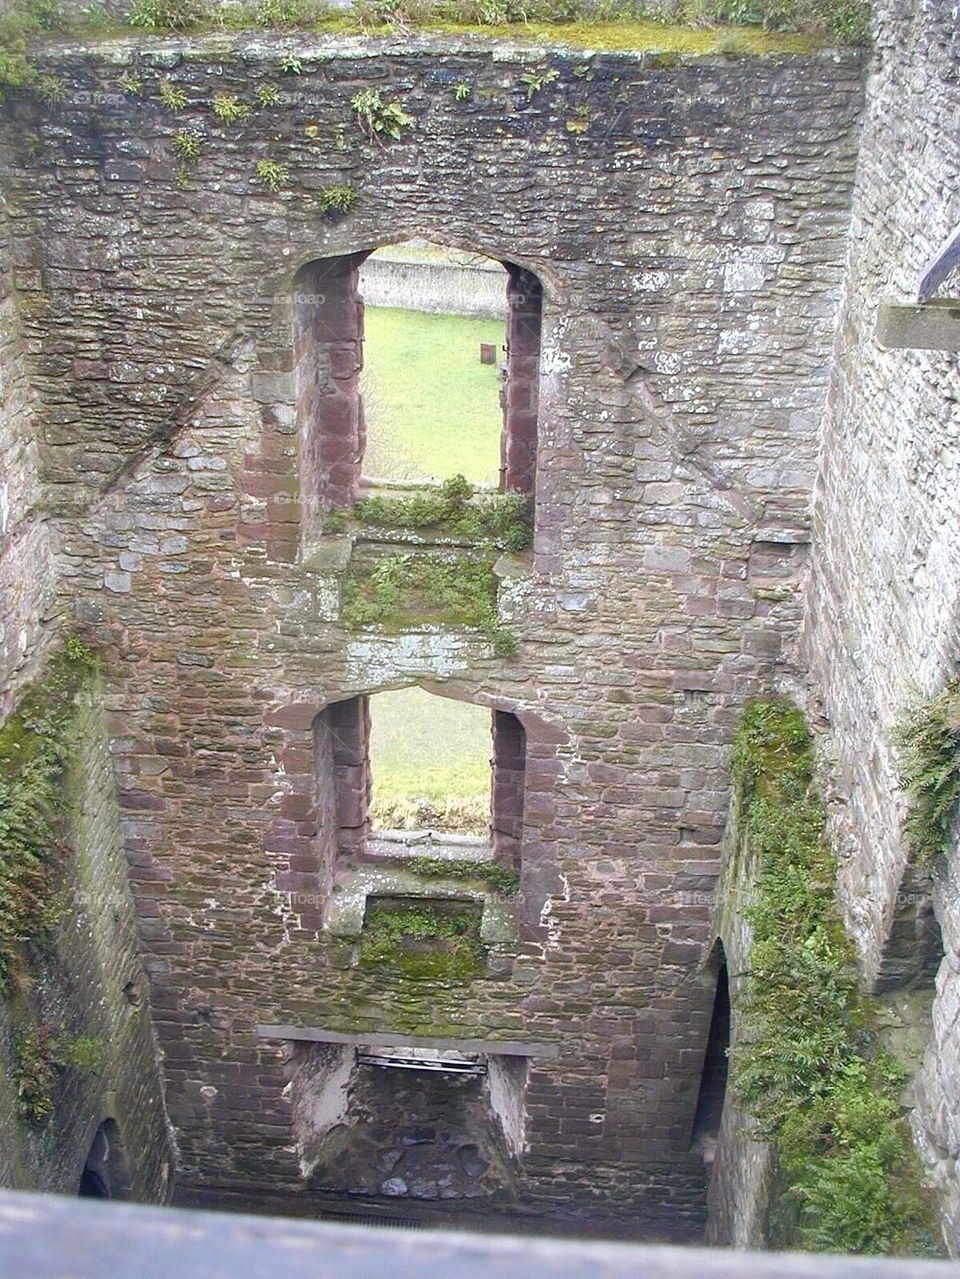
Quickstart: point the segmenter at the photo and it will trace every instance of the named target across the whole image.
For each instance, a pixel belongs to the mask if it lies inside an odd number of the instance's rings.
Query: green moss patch
[[[6,992],[26,947],[47,944],[59,916],[55,885],[64,850],[63,808],[61,782],[69,745],[69,726],[74,714],[76,695],[94,668],[93,658],[78,640],[69,639],[63,651],[51,661],[42,679],[35,682],[0,728],[0,993]]]
[[[487,951],[480,939],[481,908],[478,904],[461,902],[435,902],[396,898],[369,898],[358,950],[358,968],[374,969],[405,980],[446,983],[464,983],[483,975]]]
[[[496,580],[493,570],[496,554],[478,555],[409,552],[377,557],[354,556],[343,584],[341,618],[345,625],[354,629],[369,625],[397,629],[426,624],[439,624],[474,627],[489,631],[496,628]]]
[[[905,1076],[896,1061],[879,1047],[872,1026],[872,1001],[861,994],[854,950],[842,926],[834,896],[834,860],[824,836],[824,814],[814,788],[811,738],[800,712],[787,702],[757,702],[748,707],[737,730],[733,766],[737,793],[737,830],[757,862],[757,880],[747,917],[753,928],[746,993],[738,1010],[742,1035],[733,1052],[733,1087],[774,1150],[779,1180],[770,1227],[773,1246],[853,1253],[931,1254],[938,1251],[931,1209],[900,1101]]]
[[[70,1036],[56,1033],[45,1025],[31,1025],[15,1039],[11,1078],[15,1088],[17,1110],[21,1117],[34,1126],[42,1125],[55,1109],[54,1097],[59,1075],[69,1068],[92,1074],[101,1068],[104,1050],[98,1038],[87,1035]]]
[[[706,54],[725,49],[732,35],[738,38],[745,53],[803,53],[828,42],[863,43],[869,38],[870,5],[863,0],[679,0],[667,17],[664,7],[623,0],[600,3],[595,0],[404,0],[356,0],[347,13],[320,0],[278,0],[229,6],[226,10],[206,0],[134,0],[126,20],[112,18],[103,5],[89,4],[78,14],[66,15],[57,0],[15,0],[10,12],[27,33],[44,32],[108,37],[135,30],[153,33],[174,33],[256,29],[344,34],[407,33],[416,30],[482,34],[538,43],[561,40],[579,48],[654,50]]]

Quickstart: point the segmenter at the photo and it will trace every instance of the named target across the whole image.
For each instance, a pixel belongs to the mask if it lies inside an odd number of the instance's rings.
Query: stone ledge
[[[490,1056],[531,1057],[554,1059],[559,1056],[559,1046],[551,1043],[502,1040],[443,1038],[434,1038],[383,1032],[347,1033],[313,1027],[297,1027],[281,1025],[257,1024],[256,1034],[259,1038],[384,1048],[432,1048],[444,1051],[456,1051],[466,1053],[483,1053]]]
[[[937,299],[918,305],[884,304],[879,307],[876,331],[877,342],[889,349],[904,349],[960,351],[960,300]]]

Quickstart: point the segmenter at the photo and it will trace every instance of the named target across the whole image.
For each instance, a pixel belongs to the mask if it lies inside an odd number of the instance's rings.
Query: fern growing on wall
[[[824,833],[824,814],[814,786],[812,741],[800,711],[787,702],[751,703],[738,726],[732,767],[737,791],[737,834],[757,863],[757,876],[746,918],[753,928],[745,993],[736,1011],[740,1032],[733,1054],[733,1085],[742,1103],[755,1116],[759,1135],[770,1142],[776,1161],[778,1183],[770,1225],[771,1244],[817,1251],[912,1254],[938,1253],[932,1213],[900,1099],[905,1077],[900,1065],[880,1047],[872,1028],[873,1002],[861,992],[854,948],[844,929],[834,898],[834,859]]]
[[[904,834],[911,857],[917,865],[927,865],[936,855],[949,853],[951,832],[955,823],[960,803],[960,677],[952,679],[941,693],[918,702],[909,710],[896,732],[896,741],[900,751],[900,780],[909,804]]]
[[[25,945],[42,943],[57,922],[56,871],[61,855],[61,780],[68,750],[68,725],[74,711],[75,696],[95,665],[90,652],[73,636],[51,662],[43,678],[32,685],[15,710],[0,727],[0,995],[7,992]]]

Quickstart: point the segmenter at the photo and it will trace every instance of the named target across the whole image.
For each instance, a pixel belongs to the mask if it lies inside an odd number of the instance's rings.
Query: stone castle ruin
[[[37,56],[66,89],[56,102],[10,93],[0,115],[0,717],[0,777],[12,806],[43,740],[60,741],[45,946],[17,937],[0,965],[0,1183],[8,1187],[287,1213],[756,1246],[770,1242],[771,1151],[727,1077],[750,987],[751,867],[737,836],[731,749],[745,707],[787,697],[813,729],[838,905],[880,1033],[904,1065],[903,1109],[943,1241],[960,1249],[960,866],[955,851],[928,864],[911,856],[895,732],[909,704],[947,688],[960,660],[960,553],[959,18],[947,0],[877,5],[875,47],[743,55],[576,50],[426,33],[400,37],[222,33],[49,42]],[[374,484],[364,460],[379,430],[362,392],[365,294],[444,312],[444,262],[472,263],[452,311],[499,309],[500,497]],[[370,741],[382,693],[421,689],[424,706],[466,703],[489,719],[490,804],[483,835],[386,838],[371,815]],[[414,492],[440,512],[431,524],[383,516]],[[208,120],[217,95],[261,105],[230,122]],[[397,245],[438,246],[429,279]],[[407,116],[395,137],[370,125],[392,103]],[[435,592],[450,580],[473,583],[469,600]],[[367,118],[350,104],[375,89]]]

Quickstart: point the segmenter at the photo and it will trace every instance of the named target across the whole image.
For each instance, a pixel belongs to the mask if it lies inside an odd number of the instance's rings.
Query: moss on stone
[[[418,857],[404,861],[404,867],[423,878],[438,878],[479,881],[502,895],[514,895],[519,890],[519,876],[516,871],[499,863],[469,860],[453,860],[438,858]]]
[[[420,493],[406,497],[373,496],[356,502],[351,513],[359,525],[401,531],[430,530],[446,537],[516,551],[524,549],[530,542],[529,501],[519,494],[500,494],[475,497],[474,487],[460,474],[444,482],[438,491]]]
[[[496,627],[496,580],[493,570],[495,555],[461,555],[398,553],[351,566],[343,585],[341,617],[344,623],[353,630],[370,624],[395,629],[430,623],[476,627],[492,632]]]
[[[465,983],[483,974],[487,952],[479,937],[480,911],[476,904],[461,902],[434,902],[394,899],[371,899],[368,903],[359,945],[358,968],[388,969],[394,977],[420,982]]]

